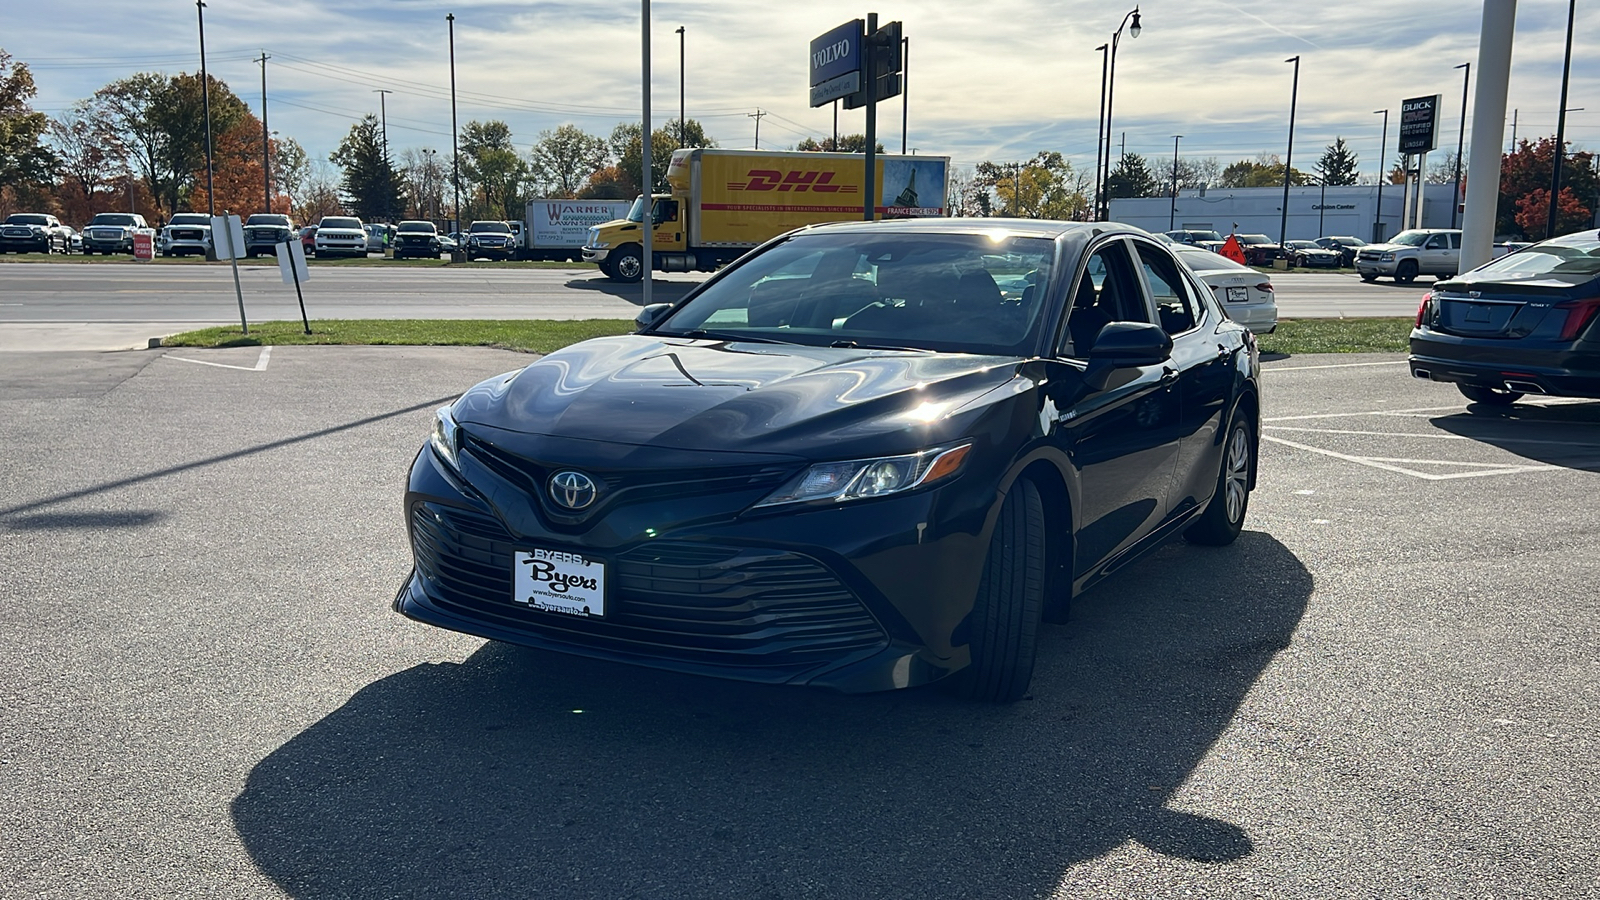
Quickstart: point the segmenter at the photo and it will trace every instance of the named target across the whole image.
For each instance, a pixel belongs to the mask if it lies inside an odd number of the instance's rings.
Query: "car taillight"
[[[1430,291],[1424,293],[1419,304],[1415,320],[1414,327],[1421,328],[1432,298],[1432,293]]]
[[[1256,289],[1267,293],[1273,293],[1273,285],[1269,282],[1263,282],[1256,285]]]
[[[1554,308],[1567,311],[1567,317],[1560,333],[1560,339],[1564,341],[1574,340],[1582,333],[1600,311],[1600,297],[1557,303]]]

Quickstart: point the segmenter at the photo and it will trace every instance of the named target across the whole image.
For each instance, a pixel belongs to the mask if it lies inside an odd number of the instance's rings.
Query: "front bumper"
[[[1354,265],[1358,272],[1364,275],[1393,276],[1398,268],[1399,260],[1381,261],[1377,260],[1357,258]]]
[[[581,250],[583,261],[593,263],[600,263],[607,259],[611,248],[597,248],[588,246],[584,246]]]
[[[413,464],[405,504],[415,567],[394,600],[394,609],[414,620],[486,638],[654,668],[756,682],[811,685],[849,692],[885,690],[932,682],[965,666],[970,658],[964,633],[988,543],[984,527],[993,492],[973,483],[836,507],[747,515],[745,509],[776,486],[697,496],[670,495],[618,507],[577,534],[523,508],[538,505],[465,451],[462,470],[483,492],[469,486],[425,446]],[[605,560],[609,590],[603,619],[535,611],[512,601],[513,550],[559,549]]]
[[[107,251],[132,253],[132,240],[131,236],[124,239],[114,240],[95,239],[86,237],[83,241],[83,248],[86,253]]]
[[[21,238],[0,236],[0,251],[11,252],[43,252],[49,250],[53,244],[48,236],[41,235],[35,237]]]
[[[191,254],[207,255],[210,245],[205,241],[182,239],[162,242],[160,248],[161,252],[176,255]]]

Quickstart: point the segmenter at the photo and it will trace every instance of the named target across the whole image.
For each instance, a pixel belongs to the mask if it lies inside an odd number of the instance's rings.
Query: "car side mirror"
[[[634,321],[639,330],[647,329],[658,321],[672,308],[673,304],[667,303],[656,303],[643,307],[636,315]]]
[[[1086,381],[1093,390],[1105,390],[1113,374],[1124,370],[1163,363],[1170,359],[1173,346],[1171,338],[1160,326],[1149,323],[1121,321],[1109,323],[1103,327],[1091,346],[1088,355],[1089,364],[1085,374]]]

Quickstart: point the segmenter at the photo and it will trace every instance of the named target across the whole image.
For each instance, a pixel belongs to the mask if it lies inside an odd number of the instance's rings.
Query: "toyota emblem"
[[[581,510],[587,508],[595,501],[598,492],[596,484],[589,476],[576,471],[564,470],[553,475],[548,482],[549,493],[554,502],[570,510]]]

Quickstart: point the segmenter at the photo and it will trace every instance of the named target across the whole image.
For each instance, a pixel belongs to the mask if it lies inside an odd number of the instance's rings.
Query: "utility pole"
[[[746,116],[755,119],[755,144],[754,149],[759,150],[759,133],[760,119],[764,116],[769,114],[757,107],[757,111]]]
[[[1388,109],[1373,112],[1383,115],[1382,135],[1378,157],[1377,208],[1375,214],[1371,239],[1374,243],[1383,241],[1383,208],[1382,203],[1383,187],[1387,177],[1384,161],[1387,150],[1387,141]]]
[[[201,0],[196,0],[199,26],[199,37],[202,73],[203,107],[205,123],[205,139],[207,167],[207,186],[208,214],[215,216],[214,196],[212,128],[209,99],[209,82],[206,65],[203,20],[203,10],[206,4]]]
[[[1556,236],[1558,205],[1558,199],[1561,187],[1561,171],[1564,153],[1564,130],[1567,107],[1572,51],[1572,42],[1576,0],[1569,0],[1569,15],[1566,32],[1562,85],[1561,89],[1557,131],[1553,157],[1553,166],[1547,222],[1546,239]]]
[[[1173,230],[1175,226],[1176,201],[1178,196],[1178,179],[1179,143],[1183,135],[1174,135],[1174,151],[1172,173],[1172,198],[1169,213],[1169,230]]]
[[[267,72],[266,61],[272,58],[263,51],[259,61],[262,71],[262,124],[263,146],[264,201],[263,212],[272,213],[270,134],[268,128],[267,97]]]
[[[1468,93],[1472,64],[1470,62],[1453,67],[1457,69],[1465,69],[1463,84],[1460,127],[1458,135],[1458,148],[1455,163],[1453,195],[1451,209],[1451,229],[1457,228],[1459,208],[1462,204],[1461,188],[1462,166],[1462,156],[1464,149],[1465,126],[1467,111]]]
[[[680,148],[687,146],[686,127],[685,85],[686,75],[685,38],[686,32],[684,26],[679,26],[676,31],[680,38],[680,136],[679,144]]]
[[[1284,182],[1280,226],[1280,240],[1279,244],[1281,248],[1286,240],[1287,230],[1287,215],[1289,200],[1289,192],[1292,168],[1292,154],[1294,123],[1297,103],[1298,75],[1300,64],[1300,55],[1284,60],[1294,64],[1288,136],[1288,141],[1284,163]]]
[[[386,89],[374,89],[375,92],[380,94],[380,111],[381,133],[383,152],[383,168],[386,181],[392,184],[393,178],[387,138],[386,119],[386,95],[393,91]],[[390,205],[390,192],[387,184],[384,193],[384,212],[387,219],[393,219],[393,211]]]
[[[1515,152],[1516,146],[1518,123],[1519,108],[1514,108],[1513,115],[1511,141],[1511,148],[1506,152]]]
[[[457,133],[457,112],[455,62],[453,32],[454,14],[450,13],[446,17],[449,29],[449,51],[451,82],[452,126],[452,179],[454,191],[453,222],[452,232],[460,232],[460,184],[459,161],[459,145]]]

